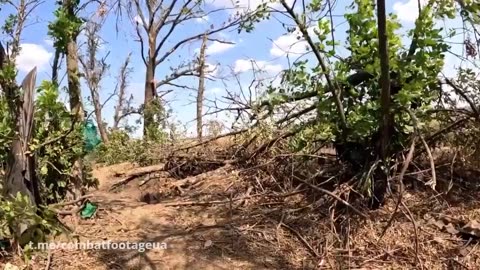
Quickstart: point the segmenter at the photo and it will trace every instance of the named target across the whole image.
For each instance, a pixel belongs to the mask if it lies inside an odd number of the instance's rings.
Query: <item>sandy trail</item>
[[[132,243],[147,242],[156,243],[161,248],[147,250],[143,253],[137,250],[117,249],[93,250],[56,250],[51,252],[51,264],[50,269],[273,269],[267,266],[269,259],[242,248],[245,244],[237,237],[235,231],[229,227],[226,222],[224,211],[218,207],[165,207],[160,204],[148,204],[138,201],[142,191],[138,188],[138,184],[132,183],[116,193],[108,191],[111,185],[120,179],[114,175],[130,170],[132,166],[128,164],[121,164],[113,166],[95,169],[94,175],[99,181],[99,189],[91,192],[95,195],[91,200],[98,203],[99,209],[93,219],[87,220],[81,220],[73,226],[81,242],[126,241]]]

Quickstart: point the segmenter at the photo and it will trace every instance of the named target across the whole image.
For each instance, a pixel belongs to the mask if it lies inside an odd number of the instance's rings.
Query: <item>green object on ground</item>
[[[89,153],[93,151],[97,145],[101,143],[101,140],[98,135],[96,126],[95,125],[91,119],[89,119],[85,122],[84,131],[85,149]]]
[[[91,218],[96,213],[97,207],[96,205],[90,202],[87,202],[82,210],[80,214],[82,218]]]

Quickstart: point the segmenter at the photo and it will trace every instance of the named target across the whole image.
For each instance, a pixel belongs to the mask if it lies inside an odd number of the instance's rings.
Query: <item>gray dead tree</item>
[[[102,104],[100,100],[100,84],[107,71],[109,66],[106,62],[107,55],[101,58],[97,58],[98,51],[101,44],[101,39],[99,35],[103,21],[98,22],[91,20],[93,21],[88,22],[84,30],[87,41],[86,54],[78,58],[82,68],[84,78],[90,91],[96,120],[101,138],[104,143],[108,143],[108,136],[106,127],[103,123],[102,110]]]
[[[198,73],[199,73],[199,83],[197,95],[196,107],[197,119],[196,117],[197,127],[197,136],[199,141],[202,141],[203,125],[202,118],[203,110],[203,106],[205,87],[205,68],[206,64],[205,60],[206,56],[205,52],[207,47],[206,44],[207,44],[208,36],[206,33],[203,38],[202,44],[200,49]]]

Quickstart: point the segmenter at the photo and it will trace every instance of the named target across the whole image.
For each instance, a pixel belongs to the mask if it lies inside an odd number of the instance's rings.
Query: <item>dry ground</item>
[[[476,185],[469,188],[455,186],[446,196],[422,187],[418,190],[405,192],[403,200],[406,207],[402,207],[383,239],[378,239],[395,207],[395,199],[390,199],[385,207],[376,211],[363,211],[369,217],[365,219],[356,218],[346,219],[332,211],[317,198],[305,205],[306,198],[299,192],[258,196],[248,191],[253,184],[239,176],[239,170],[228,165],[219,169],[189,178],[193,181],[201,180],[197,186],[180,192],[174,185],[180,180],[164,177],[152,180],[140,187],[141,177],[114,191],[110,191],[110,187],[121,179],[123,174],[136,169],[128,163],[94,169],[94,174],[100,181],[99,189],[91,192],[94,196],[90,199],[99,205],[99,210],[93,219],[76,221],[70,217],[65,219],[66,223],[73,227],[81,242],[97,241],[164,242],[168,249],[150,250],[142,253],[135,250],[57,250],[37,255],[30,264],[33,269],[44,269],[48,262],[50,269],[254,269],[480,269],[480,250],[474,242],[466,244],[464,240],[427,224],[428,219],[440,215],[446,215],[465,220],[480,220],[479,195]],[[147,192],[158,192],[161,200],[156,204],[147,204],[138,199]],[[239,199],[238,194],[246,194],[246,199]],[[448,181],[439,176],[439,182]],[[198,202],[213,202],[207,205]],[[62,238],[53,241],[68,241]]]

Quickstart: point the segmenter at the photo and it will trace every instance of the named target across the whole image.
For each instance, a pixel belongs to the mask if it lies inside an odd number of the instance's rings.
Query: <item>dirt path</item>
[[[109,191],[111,185],[120,179],[114,176],[133,168],[128,163],[94,170],[94,176],[99,179],[99,189],[91,192],[95,195],[91,200],[98,203],[99,209],[93,219],[87,220],[79,220],[77,225],[72,225],[79,236],[80,242],[122,241],[159,243],[160,248],[148,250],[142,253],[137,250],[116,249],[94,250],[56,250],[51,253],[51,264],[50,269],[274,269],[268,266],[273,259],[266,254],[259,256],[258,252],[249,250],[233,227],[229,227],[225,207],[166,207],[161,204],[148,204],[138,201],[142,193],[138,186],[138,182],[132,182],[117,193]],[[155,186],[146,186],[146,190],[154,190]],[[185,200],[181,197],[174,200]],[[229,177],[225,174],[223,180]],[[69,225],[76,222],[69,221]]]

